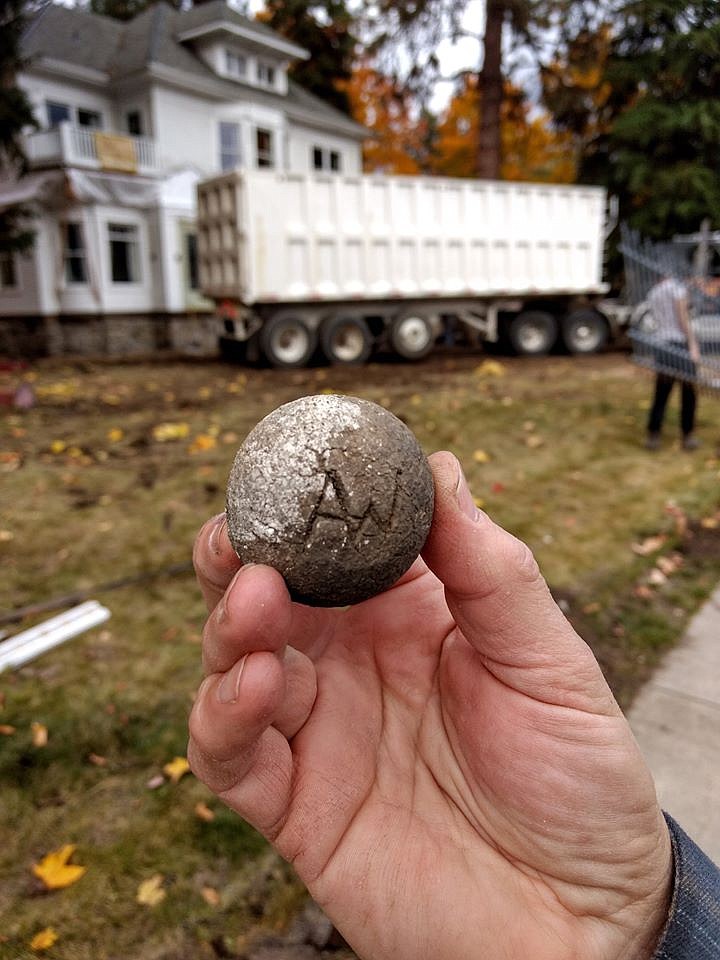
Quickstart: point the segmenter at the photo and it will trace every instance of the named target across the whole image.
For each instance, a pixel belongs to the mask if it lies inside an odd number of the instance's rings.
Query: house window
[[[186,250],[187,274],[189,289],[194,291],[199,289],[198,251],[197,246],[197,236],[194,232],[185,234]]]
[[[316,170],[330,170],[336,172],[341,172],[341,158],[338,151],[325,149],[318,147],[313,147],[312,152],[313,168]]]
[[[65,278],[68,283],[83,284],[87,282],[86,255],[82,225],[77,222],[67,222],[64,226],[64,252]]]
[[[0,253],[0,290],[17,287],[17,278],[15,258],[11,252]]]
[[[247,61],[245,57],[228,49],[225,49],[225,69],[227,74],[234,77],[243,78],[246,76],[247,68]]]
[[[111,278],[113,283],[134,283],[140,281],[138,226],[131,224],[108,223],[108,235],[110,251]]]
[[[241,161],[240,134],[240,126],[238,123],[224,122],[221,121],[219,125],[220,135],[220,166],[223,171],[230,170],[240,165]]]
[[[48,127],[57,127],[62,122],[71,120],[71,110],[69,105],[57,102],[47,101],[46,106]]]
[[[256,161],[258,167],[270,168],[274,166],[273,147],[273,139],[271,131],[258,128],[256,131]]]
[[[260,61],[257,64],[257,79],[258,83],[270,87],[274,87],[275,83],[275,77],[276,71],[274,67]]]
[[[87,127],[95,129],[102,129],[102,118],[100,112],[79,108],[78,107],[77,116],[77,122],[79,126]]]
[[[142,113],[138,110],[128,111],[126,115],[126,127],[128,133],[134,136],[143,136],[144,134],[143,120]]]

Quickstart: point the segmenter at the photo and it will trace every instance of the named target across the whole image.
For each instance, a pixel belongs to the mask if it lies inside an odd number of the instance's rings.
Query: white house
[[[27,28],[23,49],[28,65],[18,80],[32,102],[39,129],[25,138],[31,171],[17,183],[0,183],[0,206],[23,200],[35,209],[36,242],[30,256],[5,257],[0,264],[0,351],[26,352],[32,350],[127,353],[170,347],[197,352],[215,348],[205,302],[198,292],[194,218],[197,179],[236,167],[267,167],[291,171],[361,172],[361,144],[368,131],[288,79],[288,65],[309,55],[261,23],[244,17],[222,0],[216,0],[180,12],[161,0],[127,23],[60,5],[47,5]]]

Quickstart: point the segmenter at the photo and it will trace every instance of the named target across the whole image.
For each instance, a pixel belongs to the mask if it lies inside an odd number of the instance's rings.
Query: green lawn
[[[199,639],[204,613],[191,573],[146,578],[109,593],[90,588],[117,578],[156,571],[188,560],[195,531],[209,515],[223,508],[225,478],[236,447],[256,420],[283,401],[321,390],[354,393],[387,405],[413,428],[427,452],[446,447],[457,453],[484,508],[532,546],[555,593],[595,650],[619,699],[626,705],[663,651],[677,639],[690,614],[715,585],[720,553],[717,441],[718,401],[704,397],[700,407],[701,451],[685,455],[675,440],[676,407],[670,407],[666,449],[650,455],[640,446],[651,382],[620,353],[599,358],[487,361],[480,355],[440,356],[417,366],[377,364],[361,369],[268,372],[207,363],[108,364],[40,362],[29,372],[40,402],[30,412],[7,411],[0,426],[2,611],[84,588],[112,609],[111,621],[14,673],[0,675],[0,873],[0,959],[38,956],[28,945],[37,932],[52,926],[59,938],[43,955],[61,960],[176,960],[234,955],[256,926],[279,928],[296,908],[304,892],[256,834],[217,803],[191,775],[156,786],[165,764],[185,752],[187,715],[199,674]],[[72,860],[88,870],[68,888],[45,893],[31,871],[34,863],[66,843],[78,844]],[[649,572],[678,550],[681,564],[665,583],[646,585]],[[154,907],[136,902],[139,884],[159,873],[162,898]],[[641,557],[631,547],[660,532],[668,536],[657,552]],[[47,727],[47,745],[34,746],[32,723]],[[22,375],[5,372],[0,388],[11,389]]]

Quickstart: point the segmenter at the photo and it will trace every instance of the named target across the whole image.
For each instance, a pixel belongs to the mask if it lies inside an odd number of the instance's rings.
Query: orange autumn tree
[[[400,174],[418,174],[427,172],[427,157],[430,125],[429,119],[418,115],[406,91],[390,78],[366,63],[361,63],[354,69],[350,79],[342,83],[341,89],[347,94],[353,119],[370,130],[372,135],[366,142],[363,149],[363,164],[366,172],[378,172]]]
[[[555,130],[548,115],[544,112],[532,117],[530,107],[520,89],[506,81],[501,112],[501,179],[566,183],[575,182],[576,166],[571,135]],[[438,123],[431,165],[432,173],[446,176],[469,177],[475,176],[481,105],[476,75],[467,75]]]

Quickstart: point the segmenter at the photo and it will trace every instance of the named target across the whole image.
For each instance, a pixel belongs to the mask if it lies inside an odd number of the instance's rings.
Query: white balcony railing
[[[160,172],[154,140],[125,134],[112,134],[81,126],[65,121],[54,128],[33,133],[26,136],[25,147],[30,166],[34,168],[64,165],[93,169],[152,175]]]

